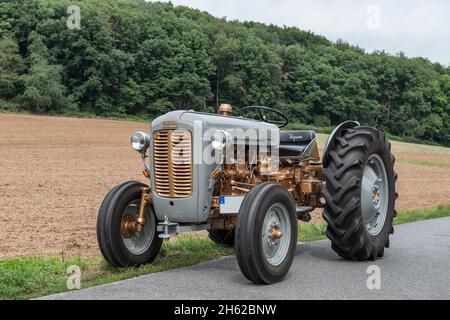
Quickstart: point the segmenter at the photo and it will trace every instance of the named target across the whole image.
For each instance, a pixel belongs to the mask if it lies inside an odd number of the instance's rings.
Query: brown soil
[[[95,226],[98,209],[106,193],[115,185],[126,180],[146,181],[141,174],[142,164],[138,155],[130,149],[129,138],[133,131],[148,131],[148,125],[144,123],[94,119],[84,119],[19,115],[0,115],[0,258],[19,256],[29,254],[46,253],[50,254],[61,253],[86,256],[98,254]],[[399,174],[398,190],[400,195],[397,206],[399,210],[407,210],[433,206],[450,202],[450,168],[441,168],[412,164],[399,163],[396,168]],[[430,152],[434,147],[425,147],[427,154],[423,155],[423,148],[400,144],[401,153],[398,157],[404,159],[413,159],[443,163],[450,163],[450,149],[438,148],[438,152]],[[394,143],[394,152],[399,144]]]

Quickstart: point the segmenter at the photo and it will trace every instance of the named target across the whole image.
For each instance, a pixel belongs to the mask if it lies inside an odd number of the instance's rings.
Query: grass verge
[[[192,265],[222,256],[234,254],[233,248],[216,245],[204,235],[181,235],[176,239],[164,243],[160,254],[154,263],[137,268],[117,269],[110,267],[101,257],[64,259],[60,257],[43,257],[37,256],[0,260],[0,299],[26,299],[66,291],[66,284],[67,278],[66,271],[68,266],[75,265],[81,268],[82,276],[82,288],[108,283],[141,275]],[[399,212],[393,223],[398,224],[428,219],[450,216],[450,204],[430,209],[425,209],[403,212]],[[299,227],[299,241],[305,242],[325,239],[326,223],[309,224],[303,223]]]
[[[428,161],[412,160],[402,159],[400,159],[395,161],[402,163],[413,164],[422,166],[426,166],[442,168],[450,168],[450,164],[444,163],[440,163]]]
[[[406,223],[437,218],[446,217],[450,216],[450,204],[445,205],[441,205],[435,208],[422,209],[416,210],[399,212],[394,219],[394,225]],[[299,241],[306,242],[326,239],[326,222],[322,223],[312,224],[303,223],[299,225]]]
[[[112,268],[100,257],[63,259],[59,257],[42,257],[38,256],[13,258],[13,259],[0,260],[0,299],[28,299],[59,292],[67,291],[67,280],[66,269],[73,264],[81,269],[81,287],[84,288],[96,285],[108,283],[133,277],[191,265],[234,253],[232,248],[217,245],[206,237],[199,235],[181,235],[177,239],[165,242],[155,262],[138,268]]]
[[[58,113],[50,112],[42,113],[25,111],[14,108],[7,109],[3,108],[2,110],[2,105],[0,102],[0,114],[11,115],[20,115],[37,116],[66,117],[70,118],[93,119],[118,120],[119,121],[133,121],[138,122],[151,123],[155,118],[145,115],[133,115],[117,114],[105,115],[99,116],[93,113],[89,112],[80,112],[82,111],[70,112]]]

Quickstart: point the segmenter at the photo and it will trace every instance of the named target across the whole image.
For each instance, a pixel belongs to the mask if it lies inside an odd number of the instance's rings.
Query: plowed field
[[[95,226],[98,209],[105,194],[115,185],[126,180],[139,180],[146,182],[141,173],[142,165],[140,158],[130,147],[129,138],[134,131],[149,131],[146,123],[95,119],[86,119],[2,114],[0,118],[0,258],[19,256],[29,254],[65,254],[86,256],[98,254]],[[450,202],[450,149],[445,148],[393,142],[393,151],[397,158],[396,169],[399,174],[398,186],[399,196],[397,204],[398,210],[407,210],[433,206]]]

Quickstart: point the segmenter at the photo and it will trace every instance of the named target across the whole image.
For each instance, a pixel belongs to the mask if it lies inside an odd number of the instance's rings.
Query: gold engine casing
[[[244,195],[257,185],[264,182],[270,181],[281,185],[291,193],[294,203],[298,206],[309,206],[314,208],[323,207],[324,203],[321,200],[320,192],[325,182],[322,173],[323,168],[320,162],[320,158],[316,142],[314,142],[313,150],[308,158],[299,160],[293,159],[284,159],[280,161],[278,171],[266,175],[261,173],[267,172],[267,168],[271,166],[270,157],[262,159],[258,159],[255,164],[225,164],[223,170],[220,181],[215,187],[213,201],[210,218],[213,228],[230,230],[234,228],[235,216],[220,216],[218,201],[219,195],[224,195],[235,196]]]

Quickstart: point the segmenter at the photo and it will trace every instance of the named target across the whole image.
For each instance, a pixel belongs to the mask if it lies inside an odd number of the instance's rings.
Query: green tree
[[[282,62],[280,58],[273,52],[258,38],[251,34],[241,41],[240,52],[241,50],[241,56],[239,60],[236,64],[236,69],[242,71],[242,78],[244,89],[241,105],[262,105],[275,106],[280,95],[281,83],[281,72]]]
[[[225,102],[221,98],[221,92],[222,86],[228,87],[228,93],[230,93],[234,96],[241,96],[243,90],[242,85],[243,85],[241,77],[235,74],[236,68],[235,63],[239,56],[239,40],[237,39],[229,38],[223,30],[220,30],[210,50],[210,53],[216,70],[215,79],[213,79],[211,83],[215,83],[214,89],[215,93],[215,107],[216,111],[221,102]],[[225,88],[225,96],[227,90]],[[224,98],[232,98],[229,96]]]
[[[0,1],[0,97],[3,105],[22,103],[24,108],[39,112],[64,112],[71,108],[101,115],[143,114],[153,116],[175,109],[213,110],[220,103],[227,102],[237,107],[253,104],[273,106],[287,113],[297,128],[304,124],[332,126],[349,119],[380,128],[394,135],[413,139],[432,140],[439,143],[450,145],[450,67],[421,58],[409,58],[404,54],[392,55],[382,51],[369,53],[342,40],[332,42],[323,37],[291,27],[281,27],[253,22],[228,21],[224,18],[219,19],[199,10],[175,6],[170,3],[148,2],[141,0],[90,0],[76,1],[82,11],[81,30],[69,30],[66,26],[67,7],[75,3],[71,0]],[[20,60],[27,60],[25,70]],[[35,41],[36,33],[42,35]]]
[[[43,42],[42,37],[34,31],[29,35],[29,55],[27,61],[29,65],[29,73],[23,76],[25,90],[21,98],[24,104],[29,110],[38,112],[62,111],[67,107],[64,93],[66,88],[60,83],[62,70],[60,66],[53,65],[49,64],[46,57],[48,53],[47,48]]]
[[[22,84],[20,80],[20,75],[24,70],[24,63],[22,57],[20,56],[18,46],[16,42],[10,38],[0,39],[0,99],[6,100],[15,98],[22,90]]]

